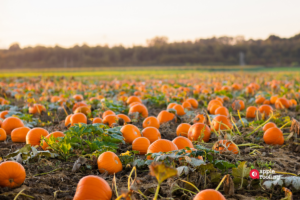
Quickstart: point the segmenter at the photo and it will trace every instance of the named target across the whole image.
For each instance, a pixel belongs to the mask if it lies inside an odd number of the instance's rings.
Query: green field
[[[100,78],[107,79],[105,80],[118,78],[119,79],[124,79],[130,77],[128,76],[137,78],[141,77],[154,78],[152,77],[161,78],[166,78],[172,76],[179,76],[183,79],[185,75],[196,75],[200,73],[207,72],[287,72],[291,71],[300,72],[300,67],[273,67],[251,66],[243,66],[245,67],[237,66],[187,66],[177,67],[179,66],[161,67],[158,66],[154,67],[110,67],[88,68],[70,68],[66,69],[64,68],[42,69],[12,69],[10,70],[6,69],[0,70],[0,77],[21,77],[44,76],[64,76],[85,77],[89,77],[94,76]]]

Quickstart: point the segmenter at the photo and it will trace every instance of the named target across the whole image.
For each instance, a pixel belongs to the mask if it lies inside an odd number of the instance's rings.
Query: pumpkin
[[[156,117],[152,116],[148,116],[150,117],[145,118],[143,122],[143,128],[150,127],[154,127],[158,129],[159,129],[160,125]]]
[[[70,120],[73,114],[71,114],[67,116],[65,120],[65,124],[66,128],[70,123],[71,125],[71,121]]]
[[[132,143],[132,150],[139,151],[139,154],[142,155],[146,154],[149,146],[150,146],[150,142],[148,138],[144,137],[139,137],[135,139]]]
[[[256,117],[256,113],[258,109],[256,108],[258,107],[253,106],[249,106],[246,111],[246,118],[255,118]]]
[[[78,101],[82,101],[83,100],[83,96],[79,94],[75,94],[74,96],[73,94],[73,99],[77,100]]]
[[[60,137],[64,137],[65,136],[63,132],[57,131],[55,132],[54,132],[50,134],[45,137],[45,138],[49,139],[52,135],[54,138]],[[48,148],[48,144],[44,141],[43,140],[42,149],[45,150]]]
[[[2,128],[0,128],[0,141],[5,141],[7,137],[6,131]]]
[[[25,170],[23,166],[17,162],[13,161],[7,161],[0,164],[0,186],[3,187],[7,187],[14,188],[19,186],[22,185],[25,180],[26,176],[26,174]]]
[[[71,126],[75,126],[73,125],[80,123],[87,124],[87,118],[85,114],[81,113],[75,113],[77,114],[73,114],[70,119],[71,125]]]
[[[213,150],[219,151],[221,153],[230,151],[231,152],[234,154],[238,154],[239,153],[239,149],[236,144],[235,145],[232,141],[224,140],[220,140],[216,142],[213,147]]]
[[[189,128],[191,127],[191,125],[187,123],[183,123],[181,124],[177,127],[176,132],[177,136],[182,136],[187,137]]]
[[[178,150],[177,146],[172,142],[168,140],[164,139],[159,139],[154,142],[148,147],[147,154],[150,153],[152,153],[167,152],[171,151]],[[146,157],[148,158],[146,159],[152,159],[150,155]]]
[[[80,106],[76,108],[74,112],[74,114],[78,113],[82,113],[88,116],[90,113],[91,115],[91,110],[89,106]]]
[[[285,98],[278,98],[275,103],[275,107],[278,109],[288,109],[290,106],[290,102]]]
[[[130,96],[127,100],[126,102],[128,105],[134,102],[137,102],[142,103],[142,99],[141,101],[140,97],[136,96]]]
[[[112,174],[120,172],[123,169],[122,164],[119,158],[115,153],[108,151],[103,153],[98,157],[97,164],[98,164],[98,168],[101,174],[102,173],[107,172],[108,174]]]
[[[108,115],[115,115],[115,112],[111,111],[112,110],[109,110],[105,111],[102,115],[102,119],[103,119]]]
[[[136,138],[141,137],[141,135],[140,131],[136,126],[131,124],[126,124],[128,125],[124,125],[120,130],[124,138],[124,141],[131,144]]]
[[[263,138],[266,144],[277,145],[282,145],[284,143],[284,139],[282,131],[278,128],[277,127],[273,127],[268,129],[267,129],[265,133],[264,134]]]
[[[144,118],[148,117],[148,111],[147,107],[142,104],[137,104],[133,106],[129,109],[129,113],[128,113],[129,115],[137,112]]]
[[[41,137],[43,135],[45,137],[49,134],[48,131],[42,128],[34,128],[32,129],[27,133],[26,138],[26,144],[30,144],[32,146],[40,145]]]
[[[263,126],[263,131],[265,132],[266,131],[270,128],[277,127],[277,125],[276,124],[272,122],[269,122]]]
[[[89,175],[84,177],[78,182],[75,194],[73,200],[81,200],[85,199],[96,200],[111,200],[112,196],[112,192],[111,188],[107,182],[102,178],[94,175]]]
[[[219,192],[215,190],[211,189],[206,189],[204,190],[203,190],[196,195],[193,200],[226,200],[224,196]]]
[[[24,127],[23,121],[16,117],[9,117],[5,119],[4,119],[2,123],[1,128],[3,128],[6,132],[7,135],[11,135],[12,130],[16,129],[14,128]]]
[[[229,117],[230,116],[229,113],[228,109],[226,107],[222,106],[218,107],[215,111],[215,115],[223,115]]]
[[[152,143],[157,140],[160,139],[161,139],[161,135],[158,129],[154,127],[148,127],[144,129],[143,128],[142,133],[143,137],[147,137],[145,138],[149,139],[150,143]]]
[[[187,138],[182,136],[179,136],[175,138],[172,142],[176,145],[178,149],[185,149],[186,147],[193,148],[194,148],[194,147],[191,141]]]
[[[98,117],[94,117],[96,118],[93,118],[92,124],[101,123],[102,123],[102,119]]]
[[[202,123],[197,123],[193,125],[189,128],[188,134],[188,138],[192,141],[198,141],[201,137],[203,141],[208,142],[210,138],[211,132],[210,128],[206,125]]]
[[[131,120],[127,115],[123,114],[118,114],[117,117],[123,119],[124,123],[128,123],[132,121]]]
[[[11,133],[11,140],[14,142],[18,142],[22,143],[26,142],[26,138],[27,134],[30,130],[30,128],[26,127],[21,127],[14,129]]]
[[[189,98],[185,101],[188,102],[189,102],[193,108],[198,108],[198,103],[196,99],[192,98]]]
[[[34,104],[33,106],[29,107],[29,113],[32,114],[41,114],[42,111],[46,112],[46,110],[45,106],[44,106],[40,104]]]
[[[184,107],[181,105],[178,104],[176,105],[172,108],[176,110],[176,114],[180,116],[186,115],[185,114]]]
[[[222,115],[218,115],[220,116],[217,116],[213,119],[211,123],[211,127],[217,131],[222,130],[228,130],[233,128],[232,124],[231,123],[227,117]]]
[[[111,127],[114,125],[112,124],[118,123],[119,118],[118,117],[117,115],[112,114],[110,115],[106,115],[103,119],[103,123],[109,125]]]
[[[273,108],[269,105],[261,105],[258,109],[261,114],[264,114],[264,116],[269,116],[270,114],[273,110]]]
[[[176,121],[176,117],[175,114],[169,112],[165,110],[164,110],[160,112],[157,117],[159,124],[161,124],[174,120]]]

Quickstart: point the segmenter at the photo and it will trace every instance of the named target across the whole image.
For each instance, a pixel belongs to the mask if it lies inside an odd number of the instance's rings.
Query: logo
[[[250,177],[253,179],[259,179],[259,171],[255,169],[254,169],[250,171]]]

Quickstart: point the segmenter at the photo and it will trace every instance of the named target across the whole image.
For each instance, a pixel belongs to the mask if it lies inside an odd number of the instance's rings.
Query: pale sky
[[[109,44],[110,46],[122,44],[126,46],[139,45],[146,45],[146,40],[157,36],[167,36],[170,41],[184,41],[215,36],[233,36],[244,35],[246,39],[266,39],[271,33],[283,37],[290,37],[300,32],[300,0],[147,0],[31,0],[0,0],[0,48],[8,48],[13,42],[18,42],[21,47],[39,45],[52,46],[59,45],[65,47],[86,44],[92,46]]]

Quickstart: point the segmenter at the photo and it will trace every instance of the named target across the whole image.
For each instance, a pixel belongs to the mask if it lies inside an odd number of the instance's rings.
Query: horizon
[[[150,3],[136,0],[129,0],[125,2],[119,0],[109,1],[101,1],[91,0],[87,2],[66,0],[62,2],[57,0],[49,2],[43,2],[36,0],[19,1],[15,0],[5,0],[0,2],[0,49],[8,49],[11,44],[18,43],[21,48],[40,46],[53,47],[57,45],[64,48],[70,48],[77,45],[100,46],[107,45],[111,47],[121,45],[125,47],[145,46],[147,40],[159,36],[167,36],[170,43],[174,42],[193,41],[200,39],[226,36],[231,37],[244,36],[246,40],[253,39],[267,39],[271,34],[284,38],[289,38],[300,33],[299,21],[300,14],[297,10],[300,5],[300,1],[294,0],[284,2],[277,0],[252,1],[248,0],[241,2],[237,0],[226,2],[215,0],[210,2],[193,0],[186,2],[166,0],[162,2],[155,0]]]

